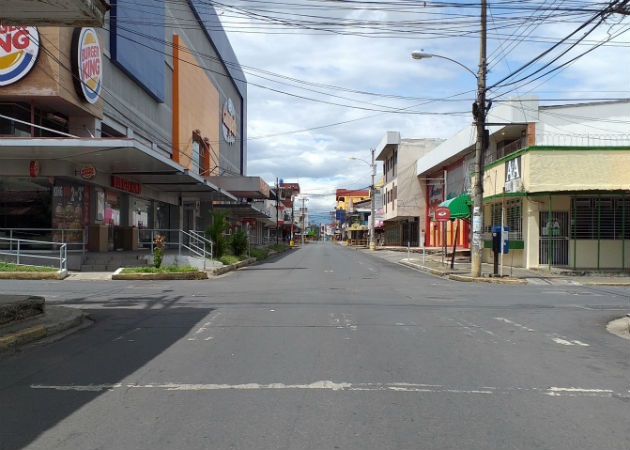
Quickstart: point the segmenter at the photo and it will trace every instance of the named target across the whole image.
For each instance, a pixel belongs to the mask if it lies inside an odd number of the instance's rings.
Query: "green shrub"
[[[227,211],[223,210],[212,211],[211,209],[210,213],[212,217],[212,222],[206,231],[206,237],[213,242],[213,257],[219,259],[222,257],[225,252],[226,244],[226,239],[224,235],[229,230],[229,223],[227,219]]]
[[[246,232],[242,228],[238,228],[231,236],[230,244],[233,254],[239,256],[245,254],[248,246],[248,237]]]
[[[164,253],[165,236],[157,234],[154,240],[154,247],[153,252],[154,264],[153,262],[154,267],[159,269],[162,264]]]
[[[290,248],[290,246],[286,244],[273,244],[267,247],[273,251],[280,252],[284,251]]]
[[[234,264],[240,262],[240,258],[236,256],[232,255],[224,255],[219,258],[219,261],[225,265],[229,265]]]
[[[255,258],[256,258],[257,261],[261,261],[265,259],[269,256],[269,252],[267,249],[263,248],[251,248],[250,251],[250,255]]]

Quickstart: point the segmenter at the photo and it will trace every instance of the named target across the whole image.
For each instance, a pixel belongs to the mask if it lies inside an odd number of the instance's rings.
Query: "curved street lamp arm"
[[[463,68],[470,73],[478,80],[478,75],[472,70],[460,62],[454,59],[444,56],[436,54],[422,52],[420,51],[413,51],[411,55],[413,59],[417,59],[418,60],[423,59],[427,59],[433,57],[447,60],[452,62],[458,65]]]

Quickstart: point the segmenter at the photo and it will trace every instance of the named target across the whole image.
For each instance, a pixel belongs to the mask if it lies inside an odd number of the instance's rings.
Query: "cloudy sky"
[[[361,189],[370,185],[370,149],[377,147],[387,130],[399,131],[402,138],[448,138],[472,122],[470,109],[476,95],[476,77],[460,65],[444,59],[413,60],[410,55],[415,49],[452,58],[473,72],[478,72],[480,35],[479,2],[428,2],[413,0],[360,1],[356,0],[236,0],[211,2],[218,13],[248,81],[248,174],[260,176],[272,185],[277,177],[287,182],[299,182],[313,222],[328,222],[328,212],[335,208],[334,195],[336,188]],[[572,101],[630,98],[630,16],[605,10],[607,4],[566,0],[525,1],[490,0],[488,6],[488,96],[496,103],[514,96],[538,96],[542,104],[560,104]]]

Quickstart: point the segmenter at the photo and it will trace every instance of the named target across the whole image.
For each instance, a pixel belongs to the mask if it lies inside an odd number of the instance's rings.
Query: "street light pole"
[[[484,155],[487,144],[487,139],[485,126],[486,110],[486,73],[487,69],[486,52],[486,0],[481,0],[481,25],[479,66],[477,80],[477,100],[473,107],[473,114],[476,126],[475,166],[474,168],[476,176],[473,191],[473,204],[472,221],[473,229],[471,255],[471,277],[480,277],[482,273],[481,269],[483,246],[483,201]]]
[[[488,108],[486,104],[486,83],[487,63],[486,52],[487,30],[487,9],[486,0],[481,0],[481,12],[480,49],[479,66],[477,74],[458,61],[444,56],[418,51],[412,52],[412,58],[417,59],[423,59],[435,57],[450,61],[465,69],[477,79],[477,98],[473,106],[473,115],[476,128],[475,161],[474,165],[475,181],[473,187],[473,201],[472,224],[473,232],[471,250],[471,277],[481,277],[481,268],[483,245],[483,189],[484,167],[484,153],[488,143],[488,138],[486,130],[486,115]]]
[[[369,226],[369,249],[373,251],[375,250],[376,246],[374,238],[375,230],[375,176],[376,172],[375,155],[375,150],[373,147],[371,150],[371,164],[359,158],[353,157],[348,158],[351,160],[358,160],[365,163],[369,165],[371,170],[371,183],[370,190],[371,208],[371,212]]]
[[[375,243],[375,193],[375,159],[375,150],[373,147],[371,150],[371,190],[370,194],[371,200],[371,208],[370,225],[369,236],[370,234],[369,249],[374,252],[376,246]]]
[[[302,199],[302,209],[301,213],[302,225],[302,231],[301,242],[302,248],[304,245],[305,225],[305,201],[308,201],[308,199],[304,197]]]

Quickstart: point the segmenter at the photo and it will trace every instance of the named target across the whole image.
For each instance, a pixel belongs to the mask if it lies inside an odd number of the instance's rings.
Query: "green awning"
[[[468,193],[464,193],[454,198],[450,199],[444,201],[437,206],[442,207],[448,207],[450,211],[450,219],[460,219],[469,218],[471,215],[470,206],[472,202],[470,197]]]

